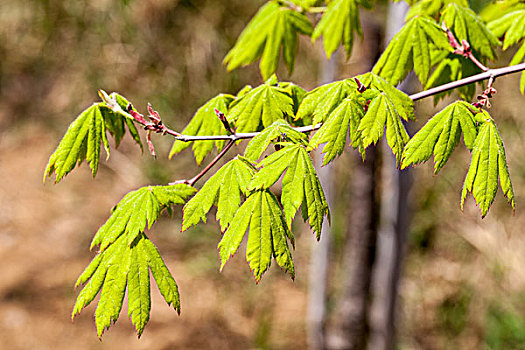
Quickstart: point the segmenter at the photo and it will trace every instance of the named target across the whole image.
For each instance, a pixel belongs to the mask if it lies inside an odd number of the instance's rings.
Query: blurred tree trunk
[[[322,229],[320,242],[313,241],[311,251],[308,288],[307,315],[307,338],[308,348],[314,350],[324,349],[325,338],[324,335],[326,308],[328,260],[331,242],[330,225],[325,217]],[[332,207],[333,199],[333,166],[329,165],[321,167],[322,161],[319,151],[315,156],[316,166],[318,170],[318,175],[324,191],[329,207]],[[322,68],[320,82],[322,84],[334,81],[338,75],[338,59],[339,55],[337,53],[332,56],[332,59],[323,63]]]
[[[368,350],[390,350],[395,348],[395,326],[398,289],[404,255],[407,234],[410,217],[409,216],[408,193],[412,183],[409,168],[403,171],[396,169],[395,159],[387,145],[383,142],[382,184],[384,189],[381,195],[381,209],[376,261],[374,271],[372,289],[373,301],[370,312],[370,323],[371,329]],[[394,34],[402,27],[408,7],[406,3],[390,3],[389,7],[386,34],[386,42],[390,41]],[[410,92],[414,78],[412,74],[398,87],[405,92]]]
[[[377,230],[377,219],[379,212],[377,200],[378,152],[376,147],[370,147],[366,153],[366,161],[363,162],[357,152],[353,152],[351,194],[352,201],[349,205],[348,220],[345,243],[343,251],[343,265],[341,275],[346,277],[342,282],[343,288],[343,293],[337,304],[333,320],[328,331],[326,347],[333,350],[340,349],[365,349],[367,340],[368,328],[367,319],[372,268],[374,261]],[[369,69],[379,54],[380,36],[380,28],[363,13],[363,29],[367,39],[363,44],[369,47],[362,48],[368,53]]]

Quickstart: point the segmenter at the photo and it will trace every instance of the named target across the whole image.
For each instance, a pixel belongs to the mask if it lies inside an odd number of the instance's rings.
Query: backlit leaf
[[[277,264],[294,278],[294,266],[287,240],[293,237],[286,224],[276,197],[268,190],[257,190],[250,195],[237,212],[230,226],[226,231],[218,247],[221,260],[221,270],[238,249],[248,228],[249,232],[246,253],[246,258],[257,282],[259,282],[262,276],[270,267],[272,257],[276,260]]]
[[[294,102],[291,96],[277,85],[276,77],[274,76],[265,83],[253,89],[231,103],[228,115],[228,121],[236,126],[236,131],[241,133],[259,131],[280,119],[285,119],[294,115]]]
[[[374,67],[372,72],[379,75],[392,85],[396,85],[403,81],[407,74],[413,69],[421,82],[424,86],[429,76],[432,67],[431,62],[431,51],[436,49],[446,51],[452,51],[445,32],[434,20],[428,17],[418,16],[409,20],[392,39]]]
[[[404,149],[401,168],[405,168],[411,164],[415,165],[427,161],[434,153],[434,172],[436,175],[439,171],[448,160],[452,152],[459,142],[460,135],[463,133],[464,140],[469,150],[473,149],[477,133],[476,121],[473,114],[477,109],[471,105],[463,101],[458,101],[445,108],[434,116],[413,136]]]
[[[264,80],[268,79],[277,69],[281,50],[281,46],[284,61],[290,73],[293,71],[296,51],[298,46],[298,33],[307,35],[311,35],[313,29],[311,24],[306,16],[287,7],[282,7],[278,1],[268,1],[257,13],[243,31],[239,37],[235,45],[226,56],[224,61],[229,71],[252,63],[260,57],[260,69]]]
[[[91,248],[100,245],[100,250],[103,251],[121,236],[125,236],[125,240],[131,245],[138,235],[151,227],[158,217],[163,209],[179,204],[184,204],[187,198],[195,193],[196,189],[184,184],[176,184],[178,185],[160,186],[152,186],[144,187],[129,193],[113,208],[111,216],[106,222],[97,232],[92,241]]]
[[[500,45],[497,38],[486,26],[478,15],[468,7],[461,6],[455,3],[450,3],[442,13],[441,21],[445,23],[446,27],[452,30],[457,40],[461,43],[462,40],[466,40],[476,52],[478,52],[483,56],[490,59],[495,59],[495,49]]]
[[[354,79],[344,79],[346,80],[337,81],[323,85],[307,93],[302,102],[297,113],[296,119],[313,118],[312,123],[314,125],[326,120],[332,111],[346,98],[357,91],[357,84]]]
[[[266,128],[252,139],[248,144],[245,150],[245,157],[252,161],[256,161],[273,141],[279,139],[283,139],[283,141],[290,141],[296,143],[307,144],[307,139],[306,135],[293,129],[285,120],[278,120]]]
[[[124,124],[126,124],[131,135],[136,142],[142,147],[139,135],[133,123],[124,116],[113,112],[103,101],[92,105],[81,113],[71,124],[56,149],[50,157],[44,173],[44,181],[55,172],[55,183],[57,183],[77,166],[86,160],[92,172],[94,178],[98,170],[102,143],[109,159],[110,150],[106,130],[115,138],[116,147],[118,146],[125,132]],[[115,99],[122,109],[126,108],[129,102],[123,97],[115,93],[111,93],[111,98]]]
[[[312,37],[312,41],[316,40],[323,34],[323,43],[327,58],[330,59],[331,56],[342,43],[348,56],[350,56],[353,44],[355,34],[362,36],[362,32],[359,20],[359,15],[358,0],[334,0],[329,2],[326,10],[321,19],[315,28]]]
[[[228,227],[241,203],[241,197],[247,195],[247,187],[256,169],[247,160],[242,157],[237,157],[227,163],[222,167],[211,177],[208,180],[201,189],[184,207],[182,230],[183,231],[194,225],[197,225],[201,220],[206,223],[206,215],[214,204],[217,205],[217,218],[223,231]]]
[[[292,220],[302,203],[306,203],[310,227],[315,231],[318,240],[320,237],[324,216],[329,216],[329,208],[320,183],[310,158],[304,146],[298,144],[284,143],[285,147],[264,159],[260,164],[261,170],[255,174],[250,184],[249,189],[267,189],[275,183],[286,170],[286,172],[283,178],[281,202],[283,206],[284,215],[287,224],[290,229]]]
[[[506,159],[504,146],[495,124],[487,112],[483,110],[481,115],[485,120],[480,127],[474,146],[471,163],[465,179],[461,197],[461,209],[463,209],[464,202],[469,192],[472,194],[480,210],[483,218],[487,215],[489,209],[495,198],[498,187],[498,179],[503,192],[513,209],[515,208],[514,194]]]
[[[364,115],[364,110],[362,105],[357,102],[355,95],[351,95],[342,102],[329,116],[322,126],[310,140],[310,147],[315,148],[321,144],[326,143],[323,149],[324,156],[322,165],[326,165],[342,153],[347,141],[347,135],[350,134],[351,145],[356,148],[363,144],[360,134],[358,131],[358,127]]]

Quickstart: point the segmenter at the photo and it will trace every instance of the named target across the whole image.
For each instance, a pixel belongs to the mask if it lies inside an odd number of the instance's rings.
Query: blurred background
[[[364,163],[350,150],[320,176],[331,200],[332,224],[320,244],[299,219],[294,225],[296,278],[294,283],[274,265],[257,286],[240,252],[220,274],[216,246],[221,236],[214,220],[180,234],[180,209],[173,218],[160,220],[149,235],[158,247],[180,287],[182,307],[181,317],[163,303],[156,288],[152,286],[152,317],[139,341],[123,309],[119,320],[98,342],[93,321],[93,304],[71,323],[70,314],[76,295],[72,284],[94,255],[88,244],[99,226],[107,219],[111,207],[127,192],[146,184],[161,184],[193,176],[198,170],[189,149],[171,160],[166,159],[172,142],[168,137],[154,137],[159,159],[141,153],[128,137],[102,166],[95,180],[84,164],[59,184],[41,184],[46,161],[71,121],[97,98],[97,89],[120,92],[142,111],[150,101],[170,127],[181,131],[199,106],[220,92],[235,93],[246,84],[261,84],[257,64],[228,74],[220,63],[242,29],[264,1],[214,0],[77,0],[0,0],[0,233],[0,349],[284,349],[319,348],[320,341],[331,349],[347,348],[350,334],[361,346],[368,338],[368,348],[427,349],[525,349],[525,211],[524,97],[518,93],[518,75],[498,79],[492,112],[504,140],[516,197],[515,215],[500,192],[487,218],[482,220],[470,197],[462,214],[459,207],[460,193],[471,156],[461,143],[439,176],[433,176],[431,163],[400,174],[392,169],[390,155],[380,144]],[[349,77],[369,70],[389,33],[386,24],[394,18],[384,2],[379,2],[375,13],[363,13],[364,40],[357,40],[350,60],[339,53],[327,64],[319,42],[312,44],[308,38],[301,38],[294,74],[279,70],[279,77],[310,89],[327,80]],[[435,106],[431,98],[417,103],[415,130],[455,96]],[[494,68],[510,62],[511,53],[500,53],[500,61],[488,63]],[[419,83],[406,86],[407,90],[420,91]]]

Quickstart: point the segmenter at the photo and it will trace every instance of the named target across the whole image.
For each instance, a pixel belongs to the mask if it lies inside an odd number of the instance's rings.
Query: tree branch
[[[437,87],[430,89],[411,95],[410,94],[410,98],[415,101],[431,96],[454,89],[467,85],[481,81],[489,79],[492,77],[495,78],[502,76],[519,72],[525,70],[525,63],[524,63],[513,66],[511,66],[495,69],[490,69],[485,72],[475,75],[456,81],[441,85]]]
[[[485,72],[452,82],[408,96],[414,101],[415,101],[457,88],[488,79],[515,73],[525,70],[525,63],[496,69],[490,69]],[[199,141],[216,140],[230,140],[234,141],[253,138],[261,132],[237,133],[233,135],[202,135],[196,136],[180,134],[166,127],[163,131],[164,133],[172,135],[176,139],[185,142]],[[300,132],[307,132],[314,131],[320,128],[322,124],[318,124],[294,128]]]
[[[175,139],[186,142],[212,140],[230,140],[224,148],[201,172],[191,179],[187,180],[179,180],[170,184],[185,183],[192,186],[214,166],[226,153],[233,145],[236,141],[240,140],[253,138],[261,132],[242,133],[238,133],[231,135],[213,135],[199,136],[183,135],[168,128],[164,125],[160,124],[162,129],[156,132],[173,135]],[[489,69],[485,72],[423,91],[409,96],[414,101],[415,101],[444,92],[470,84],[489,79],[492,83],[497,77],[519,72],[525,70],[525,63],[496,69]],[[303,133],[318,130],[322,125],[322,123],[317,123],[319,124],[293,128],[297,131]]]

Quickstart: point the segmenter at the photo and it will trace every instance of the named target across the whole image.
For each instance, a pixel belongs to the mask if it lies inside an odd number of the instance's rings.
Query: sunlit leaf
[[[269,268],[273,257],[279,266],[290,274],[294,279],[294,266],[287,239],[293,238],[292,234],[286,224],[276,197],[268,190],[259,190],[252,193],[238,210],[230,226],[224,234],[218,246],[221,262],[221,270],[238,249],[248,228],[249,232],[247,244],[246,258],[257,282],[259,282],[262,276]]]
[[[487,112],[483,110],[482,115],[485,120],[480,127],[479,131],[474,144],[470,166],[465,179],[461,197],[461,209],[463,209],[464,202],[469,192],[472,194],[480,210],[483,218],[487,215],[489,209],[495,198],[498,187],[498,179],[503,192],[513,209],[515,208],[515,203],[513,190],[505,154],[504,146],[495,124]]]

